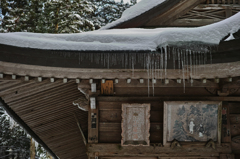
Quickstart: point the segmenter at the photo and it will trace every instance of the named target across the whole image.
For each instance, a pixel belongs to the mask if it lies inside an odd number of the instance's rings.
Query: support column
[[[98,143],[98,135],[99,117],[99,113],[97,103],[97,89],[97,84],[95,83],[91,83],[91,94],[89,99],[90,99],[89,109],[88,114],[88,143]]]
[[[35,140],[34,142],[33,138],[31,138],[30,145],[30,159],[35,159]]]

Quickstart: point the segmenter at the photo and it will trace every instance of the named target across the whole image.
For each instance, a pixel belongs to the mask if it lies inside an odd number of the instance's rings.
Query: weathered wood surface
[[[231,115],[234,114],[240,114],[240,102],[236,102],[234,103],[229,103],[229,111]]]
[[[236,96],[227,97],[209,96],[175,96],[162,96],[160,97],[140,97],[142,98],[136,97],[98,97],[98,101],[113,102],[130,101],[135,101],[137,100],[138,102],[147,101],[160,101],[158,102],[165,101],[170,101],[174,99],[175,100],[193,101],[197,100],[200,101],[234,101],[238,102],[240,101],[240,97]]]
[[[114,93],[114,89],[113,80],[106,80],[105,83],[101,83],[101,94],[104,95],[113,95]]]
[[[121,141],[121,134],[122,132],[121,127],[121,123],[99,123],[99,143],[120,143]],[[150,142],[153,143],[162,143],[163,139],[163,124],[161,123],[151,123],[150,126]]]
[[[55,78],[59,78],[64,79],[62,78],[75,79],[88,79],[92,78],[97,79],[116,79],[114,78],[123,79],[127,79],[130,77],[133,79],[138,79],[142,78],[147,79],[149,78],[147,71],[147,69],[135,69],[133,74],[133,69],[108,69],[104,68],[100,69],[94,68],[93,69],[87,68],[63,68],[59,67],[39,66],[33,65],[19,64],[4,62],[0,61],[0,72],[11,75],[14,74],[20,76],[25,76],[27,75],[31,77]],[[182,69],[175,69],[171,68],[167,69],[167,73],[165,77],[157,76],[154,78],[158,79],[166,79],[164,78],[172,79],[183,78],[183,74],[186,79],[191,78],[196,79],[209,78],[214,79],[215,77],[222,78],[228,78],[229,76],[233,77],[240,76],[239,62],[232,62],[230,58],[230,61],[223,62],[222,60],[220,64],[211,64],[202,66],[202,65],[196,67],[198,73],[191,75],[185,70],[183,73]],[[216,59],[216,57],[213,57],[213,61],[217,63],[219,59]],[[212,56],[220,56],[217,52]],[[238,58],[235,58],[235,61],[238,61]],[[171,60],[168,62],[170,63],[173,61]],[[227,58],[223,57],[223,58],[228,60]]]
[[[100,157],[100,159],[220,159],[217,157]]]
[[[98,138],[99,134],[98,135],[99,123],[99,113],[98,106],[96,106],[96,109],[91,109],[91,107],[89,108],[88,115],[88,143],[98,143],[98,139],[99,140]],[[96,115],[96,128],[92,128],[92,119],[93,113],[95,117]]]
[[[83,95],[77,90],[77,84],[73,81],[69,81],[65,83],[61,80],[57,80],[53,83],[50,82],[49,79],[45,79],[41,82],[36,81],[32,83],[30,78],[30,81],[25,81],[17,80],[17,82],[13,81],[7,81],[7,85],[3,84],[6,82],[0,82],[0,89],[3,87],[5,100],[9,106],[41,139],[55,154],[61,158],[69,158],[67,159],[76,158],[86,158],[86,149],[83,143],[82,137],[75,120],[73,113],[76,113],[84,133],[87,137],[87,114],[76,107],[72,105],[72,101]],[[32,84],[27,85],[25,84],[28,82]],[[13,82],[13,84],[9,83]]]
[[[240,122],[240,114],[231,114],[229,115],[230,121],[230,123],[233,124],[239,124]]]
[[[35,159],[36,150],[35,146],[35,142],[33,138],[31,138],[30,143],[30,159]]]
[[[123,87],[126,88],[131,88],[148,87],[152,87],[153,85],[151,78],[148,82],[148,79],[146,79],[145,78],[144,83],[140,83],[139,79],[133,79],[132,78],[131,83],[128,83],[124,80],[119,80],[119,83],[115,84],[114,85],[115,88]],[[193,80],[193,82],[192,83],[187,80],[185,82],[185,87],[205,87],[218,88],[219,86],[219,84],[213,82],[213,80],[206,80],[206,83],[203,83],[202,80]],[[154,83],[154,87],[172,87],[176,88],[177,87],[183,87],[183,81],[180,77],[181,83],[177,83],[177,79],[172,80],[170,79],[169,78],[169,83],[167,84],[164,83],[164,79],[162,80],[156,80],[156,83]]]
[[[231,131],[230,120],[229,107],[227,102],[223,102],[222,105],[222,128],[221,132],[222,138],[221,138],[223,143],[231,143]]]
[[[121,145],[124,146],[149,146],[150,144],[150,139],[149,141],[150,132],[149,134],[150,128],[150,110],[151,108],[149,103],[139,104],[135,103],[131,104],[127,103],[123,103],[122,106],[122,120],[121,124],[122,130],[122,136]]]
[[[122,103],[136,103],[136,101],[128,101],[114,102],[100,101],[99,103],[98,101],[99,111],[99,121],[100,119],[99,128],[99,143],[120,143],[121,141],[121,131],[122,133],[121,127],[121,123],[122,119],[121,114]],[[154,101],[148,101],[150,100],[142,102],[140,103],[151,103],[150,120],[151,124],[150,125],[150,142],[153,143],[162,143],[162,136],[163,108],[163,104],[162,102]],[[99,98],[98,96],[97,99]]]
[[[240,135],[240,123],[236,123],[238,124],[231,124],[231,133],[232,137],[234,137]]]
[[[189,0],[185,0],[183,1],[182,1],[164,13],[155,18],[149,20],[144,26],[152,26],[150,27],[157,26],[167,26],[167,25],[175,20],[182,15],[186,14],[188,11],[192,9],[196,6],[202,2],[204,1],[202,0],[195,0],[187,1]]]
[[[146,147],[137,147],[131,146],[127,147],[123,147],[122,148],[120,144],[88,144],[87,146],[87,150],[90,155],[96,152],[99,152],[98,156],[102,157],[106,156],[110,157],[117,156],[115,157],[122,156],[131,156],[136,157],[151,156],[170,157],[168,156],[175,157],[191,157],[189,156],[198,157],[214,157],[219,156],[219,153],[223,153],[227,154],[231,153],[231,148],[230,144],[225,143],[227,144],[218,145],[215,150],[211,148],[205,148],[205,144],[199,145],[184,145],[180,148],[173,149],[169,147],[156,147],[152,146]]]
[[[235,155],[233,154],[220,154],[220,158],[218,159],[235,159]]]

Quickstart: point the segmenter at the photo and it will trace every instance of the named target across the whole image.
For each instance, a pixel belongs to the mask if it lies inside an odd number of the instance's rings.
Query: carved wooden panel
[[[122,136],[121,145],[124,146],[129,146],[127,145],[136,146],[149,146],[150,144],[149,138],[150,134],[149,132],[150,130],[150,104],[122,104],[122,125],[121,123],[122,129]]]

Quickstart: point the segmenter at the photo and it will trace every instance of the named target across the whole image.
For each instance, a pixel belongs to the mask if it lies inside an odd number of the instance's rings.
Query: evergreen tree
[[[22,31],[26,29],[24,27],[28,26],[26,24],[27,21],[26,20],[27,17],[25,16],[28,11],[28,1],[26,0],[4,0],[1,4],[2,12],[4,17],[1,24],[3,29],[2,32],[13,32]]]
[[[196,107],[192,105],[191,104],[190,111],[189,115],[193,115],[198,117],[202,116],[201,112],[198,107]]]
[[[124,10],[125,10],[134,4],[136,3],[134,1],[133,4],[125,3],[124,4],[123,0],[121,2],[117,2],[113,0],[91,0],[91,2],[97,6],[99,7],[95,9],[94,13],[91,18],[94,23],[95,28],[98,29],[102,26],[106,26],[105,25],[114,21],[120,18]]]
[[[29,32],[48,33],[76,33],[84,31],[88,31],[98,29],[106,24],[116,20],[121,17],[123,11],[128,8],[132,5],[136,3],[136,0],[132,0],[131,3],[116,2],[113,0],[48,0],[1,0],[0,9],[1,7],[1,14],[3,19],[0,18],[0,32],[21,32],[25,31]]]
[[[61,0],[57,1],[53,0],[51,0],[46,3],[45,4],[44,13],[44,17],[46,17],[46,26],[48,26],[47,30],[51,33],[78,33],[78,32],[94,30],[94,26],[92,22],[93,21],[88,20],[87,17],[92,14],[96,6],[86,0]]]
[[[189,137],[183,127],[184,123],[180,121],[176,120],[173,128],[174,129],[173,132],[174,133],[173,138],[179,141],[197,141],[194,137],[190,136]]]
[[[4,156],[11,155],[7,153],[9,152],[7,151],[12,150],[12,152],[17,153],[19,158],[24,159],[29,159],[30,153],[30,136],[25,133],[23,128],[20,126],[8,115],[4,109],[0,107],[0,155],[1,156],[6,155]],[[36,158],[41,159],[49,159],[50,157],[46,151],[42,146],[35,143],[36,147]]]
[[[0,147],[2,147],[6,150],[10,150],[10,149],[16,152],[17,151],[21,156],[24,159],[29,157],[30,140],[24,132],[23,129],[12,120],[5,111],[5,110],[0,107],[0,142]]]
[[[185,107],[183,105],[181,109],[180,107],[177,112],[177,115],[180,116],[184,115],[185,113]]]

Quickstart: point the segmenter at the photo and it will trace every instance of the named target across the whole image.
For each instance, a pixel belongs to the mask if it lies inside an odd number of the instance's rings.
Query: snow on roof
[[[237,32],[240,28],[240,13],[238,13],[233,16],[220,22],[205,26],[196,28],[170,28],[148,29],[120,29],[104,30],[73,34],[51,34],[29,33],[24,32],[18,33],[0,33],[0,44],[3,44],[21,47],[30,48],[34,48],[50,50],[64,50],[87,51],[95,51],[130,50],[150,50],[154,51],[159,46],[163,46],[174,43],[183,42],[189,42],[196,41],[211,44],[219,44],[220,41],[229,34]]]
[[[119,19],[100,28],[100,30],[103,30],[111,28],[117,25],[129,20],[142,14],[160,4],[166,1],[167,0],[141,0],[141,1],[129,8],[124,11],[120,19]]]

